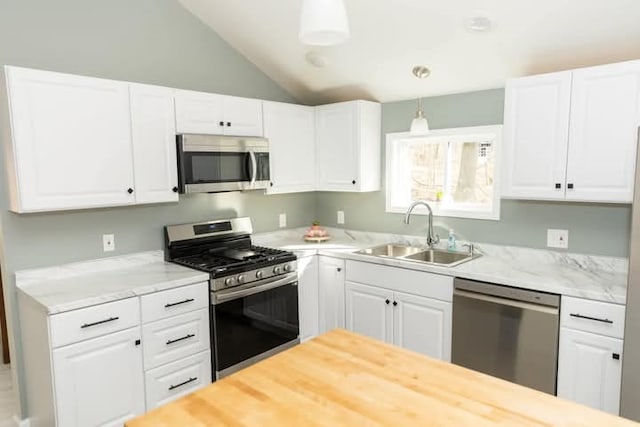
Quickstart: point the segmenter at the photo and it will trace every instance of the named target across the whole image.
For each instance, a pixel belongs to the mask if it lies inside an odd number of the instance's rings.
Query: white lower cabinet
[[[345,328],[345,260],[321,255],[318,256],[319,304],[319,334],[335,328]]]
[[[346,261],[346,329],[442,360],[449,361],[451,357],[452,310],[453,281],[451,277],[405,269],[353,261]]]
[[[140,327],[130,329],[59,348],[53,350],[53,372],[55,389],[57,416],[57,425],[66,427],[105,426],[118,426],[130,419],[145,412],[144,383],[142,365],[142,349],[140,345]]]
[[[443,360],[449,361],[451,357],[450,351],[451,347],[452,304],[434,299],[396,292],[392,301],[398,305],[394,307],[393,317],[394,333],[394,344],[407,349]]]
[[[617,415],[619,414],[623,340],[561,327],[560,337],[557,396]]]
[[[390,304],[393,298],[393,292],[385,289],[350,282],[346,282],[345,287],[346,313],[346,329],[380,340],[391,343],[393,342],[393,313]]]
[[[300,340],[303,342],[318,335],[319,329],[319,305],[318,256],[314,255],[298,258],[297,262],[298,274],[299,325],[300,331]]]
[[[624,306],[620,305],[584,300],[578,298],[562,297],[558,363],[557,396],[597,409],[617,415],[619,414],[623,350]]]
[[[127,421],[147,411],[206,385],[211,382],[208,282],[202,282],[164,291],[49,315],[28,296],[20,291],[18,297],[24,354],[25,386],[24,393],[31,425],[68,427],[121,426]]]
[[[165,404],[189,393],[198,388],[203,387],[211,383],[211,364],[210,351],[206,351],[150,370],[145,373],[146,394],[146,408],[149,410]]]

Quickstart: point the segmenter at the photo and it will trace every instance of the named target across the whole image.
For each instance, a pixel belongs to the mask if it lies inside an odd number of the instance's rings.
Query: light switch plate
[[[286,227],[287,225],[287,220],[286,213],[283,213],[279,214],[279,227],[282,228]]]
[[[344,224],[345,222],[345,220],[344,211],[337,211],[337,224]]]
[[[547,229],[547,247],[555,248],[568,249],[568,230],[556,229]]]
[[[114,251],[115,249],[115,245],[114,234],[105,234],[102,236],[103,240],[103,251],[105,252]]]

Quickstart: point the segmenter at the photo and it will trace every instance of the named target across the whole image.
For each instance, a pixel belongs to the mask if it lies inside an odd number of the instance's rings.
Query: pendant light
[[[341,44],[347,40],[350,36],[349,26],[345,6],[343,0],[303,0],[300,18],[300,23],[299,38],[301,42],[308,45],[321,46],[328,46]]]
[[[415,136],[425,135],[429,133],[429,127],[428,122],[426,118],[422,109],[422,97],[419,98],[418,109],[415,118],[412,120],[410,128],[410,135]],[[415,66],[412,71],[413,75],[420,79],[426,78],[430,75],[430,71],[427,67],[421,66]]]

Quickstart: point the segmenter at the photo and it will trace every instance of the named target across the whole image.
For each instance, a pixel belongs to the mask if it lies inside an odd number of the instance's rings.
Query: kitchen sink
[[[410,255],[419,253],[425,250],[423,247],[416,247],[404,245],[390,244],[386,244],[364,249],[357,252],[357,253],[362,254],[377,256],[400,258]]]
[[[468,253],[456,252],[450,252],[445,250],[435,249],[427,249],[420,247],[396,244],[386,244],[360,250],[355,253],[383,257],[387,257],[449,267],[455,266],[478,257],[478,254],[472,255]]]
[[[475,257],[468,253],[452,252],[434,249],[429,249],[403,257],[408,260],[419,261],[432,264],[437,264],[447,266],[454,266],[474,258]]]

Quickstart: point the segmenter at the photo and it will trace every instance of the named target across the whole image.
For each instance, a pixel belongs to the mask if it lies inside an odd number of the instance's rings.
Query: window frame
[[[501,157],[503,125],[488,125],[484,126],[462,127],[431,130],[427,136],[411,136],[409,132],[386,133],[385,162],[385,212],[392,213],[406,213],[408,207],[392,206],[392,194],[394,179],[392,175],[395,171],[395,165],[394,144],[404,140],[430,138],[434,137],[445,139],[450,136],[458,138],[468,136],[477,136],[479,140],[488,135],[493,135],[494,181],[492,208],[491,212],[455,209],[443,209],[439,206],[434,204],[432,208],[434,216],[450,217],[487,220],[500,220],[501,171],[502,155]],[[418,205],[412,214],[428,215],[427,208]],[[445,161],[449,161],[448,157]]]

